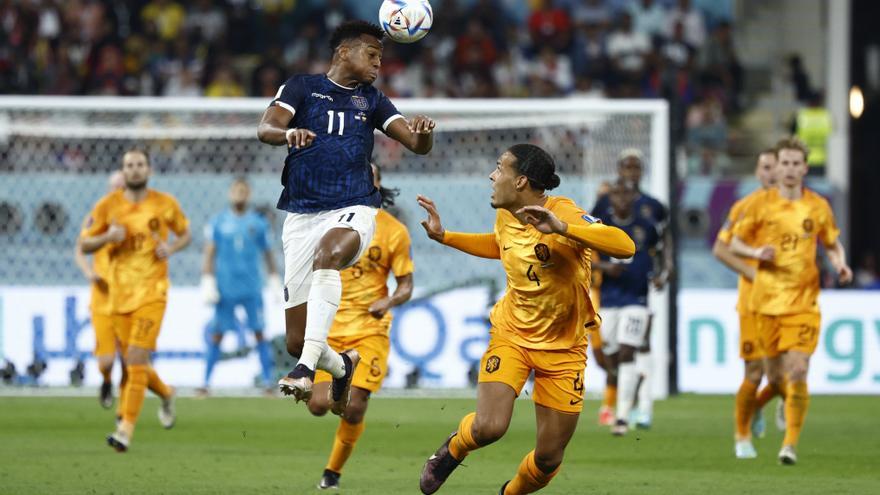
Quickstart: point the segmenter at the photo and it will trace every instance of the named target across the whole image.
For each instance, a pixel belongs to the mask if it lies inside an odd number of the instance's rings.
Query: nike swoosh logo
[[[503,247],[503,251],[506,251],[512,248],[513,247],[509,247],[509,246],[507,247]]]
[[[583,399],[578,399],[574,400],[570,400],[570,405],[575,405],[583,401]]]

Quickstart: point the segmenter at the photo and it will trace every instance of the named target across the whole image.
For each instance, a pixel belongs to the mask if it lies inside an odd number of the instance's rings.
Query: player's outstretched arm
[[[827,256],[835,269],[837,273],[839,282],[843,285],[846,285],[852,282],[853,277],[853,273],[847,262],[844,247],[838,239],[832,247],[826,248]]]
[[[421,223],[429,238],[441,243],[478,257],[493,259],[500,259],[500,251],[493,233],[474,234],[451,232],[447,232],[442,226],[439,214],[433,201],[425,196],[417,195],[418,204],[428,212],[428,218]]]
[[[756,269],[744,262],[742,258],[734,254],[729,245],[725,243],[720,239],[716,238],[713,248],[713,256],[729,268],[750,281],[754,279],[756,273]]]
[[[428,117],[420,115],[407,122],[405,119],[398,118],[389,124],[386,131],[388,135],[402,144],[412,152],[423,155],[427,154],[433,148],[433,130],[435,126],[435,122]]]
[[[301,148],[309,146],[316,137],[315,133],[307,129],[289,129],[288,126],[293,116],[290,111],[280,106],[271,106],[265,111],[257,130],[258,139],[262,142],[276,146],[285,145],[295,148]]]
[[[562,221],[553,212],[543,207],[534,205],[523,207],[516,212],[517,216],[521,216],[538,230],[546,234],[554,233],[574,240],[603,254],[617,258],[631,258],[635,252],[635,245],[631,238],[621,229],[598,223],[594,223],[586,225],[575,225]]]

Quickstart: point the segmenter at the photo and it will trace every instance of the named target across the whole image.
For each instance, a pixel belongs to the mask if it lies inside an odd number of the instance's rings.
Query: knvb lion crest
[[[157,218],[151,218],[148,223],[149,229],[152,231],[158,231],[160,226],[159,221]]]
[[[535,246],[534,251],[536,256],[539,261],[544,262],[548,261],[550,258],[550,249],[546,244],[540,243]]]
[[[366,98],[361,96],[351,96],[352,101],[355,106],[356,107],[361,110],[366,110],[368,107],[368,102]]]
[[[485,369],[487,373],[493,373],[499,369],[501,360],[499,356],[493,355],[487,358]]]
[[[814,225],[812,219],[806,218],[808,219],[804,219],[802,226],[804,230],[806,233],[810,233],[813,231]]]

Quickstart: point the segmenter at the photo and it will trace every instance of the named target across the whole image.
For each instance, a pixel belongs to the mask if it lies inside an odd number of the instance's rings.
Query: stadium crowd
[[[426,40],[412,45],[386,44],[381,88],[391,96],[432,97],[539,97],[579,95],[638,98],[663,96],[672,103],[674,138],[697,147],[721,148],[726,140],[726,116],[739,109],[742,71],[736,57],[724,2],[692,2],[688,0],[534,0],[527,2],[500,0],[434,0],[434,26]],[[0,93],[9,94],[104,95],[146,95],[227,97],[242,96],[271,97],[289,74],[326,70],[317,61],[329,60],[328,33],[344,19],[373,16],[376,10],[348,0],[196,0],[188,3],[171,0],[0,0]]]

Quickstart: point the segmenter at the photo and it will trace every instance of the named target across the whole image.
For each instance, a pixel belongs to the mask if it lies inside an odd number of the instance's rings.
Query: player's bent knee
[[[325,403],[319,401],[314,398],[308,402],[307,405],[309,412],[314,416],[323,416],[327,413],[329,409],[329,405]]]
[[[354,254],[349,253],[344,247],[337,245],[332,246],[319,246],[316,250],[313,265],[313,270],[324,269],[330,269],[341,270]]]
[[[483,420],[478,416],[473,424],[473,429],[474,439],[479,445],[484,446],[495,442],[504,436],[509,425],[509,421],[507,421],[491,418]]]
[[[286,346],[288,354],[296,358],[300,357],[302,353],[304,343],[304,339],[293,339],[288,337],[286,341]]]
[[[551,473],[557,469],[561,465],[563,458],[563,452],[560,448],[558,451],[542,451],[536,449],[534,457],[536,466],[543,472],[547,474]]]
[[[745,378],[750,381],[754,383],[760,383],[763,376],[763,366],[761,361],[747,361],[745,369]]]

